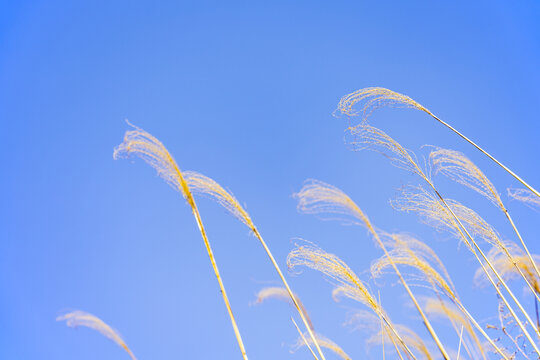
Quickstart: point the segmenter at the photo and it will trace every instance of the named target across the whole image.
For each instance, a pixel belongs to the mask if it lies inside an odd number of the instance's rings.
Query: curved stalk
[[[475,147],[477,149],[501,167],[521,183],[537,196],[540,197],[540,192],[535,189],[526,182],[520,177],[482,148],[456,129],[429,111],[427,112],[436,120],[448,128]]]

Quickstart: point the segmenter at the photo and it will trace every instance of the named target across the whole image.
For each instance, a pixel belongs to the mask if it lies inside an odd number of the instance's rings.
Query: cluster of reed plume
[[[309,180],[296,195],[300,212],[320,215],[329,214],[345,217],[366,229],[383,254],[370,265],[370,276],[375,279],[390,272],[395,274],[425,326],[425,334],[421,336],[405,325],[394,323],[382,306],[380,300],[350,267],[338,257],[307,241],[300,241],[289,254],[287,260],[288,269],[303,266],[322,272],[335,286],[332,295],[336,301],[342,296],[351,299],[364,306],[349,320],[372,333],[366,343],[382,345],[382,357],[396,357],[402,359],[489,359],[540,358],[540,328],[537,306],[535,321],[508,285],[509,280],[519,280],[535,298],[535,305],[540,301],[540,273],[537,265],[540,257],[532,255],[497,190],[480,169],[461,152],[433,147],[428,158],[428,171],[421,166],[414,155],[383,131],[369,124],[368,119],[376,109],[384,106],[407,107],[423,111],[467,141],[520,182],[525,188],[508,190],[508,195],[533,207],[540,207],[540,193],[483,149],[410,97],[382,88],[366,88],[344,96],[340,101],[335,114],[347,117],[352,125],[347,129],[354,149],[371,149],[381,152],[395,165],[418,176],[419,184],[404,187],[399,197],[390,203],[396,210],[416,213],[422,222],[451,234],[469,250],[480,266],[474,277],[476,283],[491,286],[498,297],[500,326],[480,324],[461,300],[442,261],[427,244],[407,234],[387,232],[375,226],[363,210],[347,194],[336,187],[320,181]],[[125,133],[124,141],[114,150],[114,158],[137,156],[153,167],[168,184],[180,193],[190,206],[204,243],[213,269],[243,358],[247,360],[247,353],[226,292],[194,195],[203,195],[214,199],[248,227],[264,249],[283,286],[264,288],[258,293],[256,303],[275,297],[292,304],[300,320],[300,327],[292,316],[292,323],[298,331],[299,338],[295,348],[306,347],[314,358],[324,360],[326,351],[344,359],[351,359],[340,346],[317,332],[303,304],[291,289],[282,271],[250,216],[233,195],[213,180],[199,173],[181,170],[170,153],[160,141],[145,131],[130,124],[133,128]],[[513,230],[517,241],[503,240],[497,231],[473,210],[441,193],[431,177],[440,174],[479,193],[502,211]],[[69,326],[85,326],[95,329],[124,348],[131,358],[136,358],[118,333],[94,315],[75,310],[56,319],[66,321]],[[455,331],[457,350],[442,341],[432,325],[433,319],[442,320]],[[412,290],[419,284],[431,291],[431,297],[420,296]],[[494,337],[490,328],[495,328],[502,335]]]

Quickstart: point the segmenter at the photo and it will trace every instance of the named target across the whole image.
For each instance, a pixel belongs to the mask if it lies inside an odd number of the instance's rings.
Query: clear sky
[[[241,357],[198,230],[186,202],[140,160],[112,160],[113,148],[122,141],[127,119],[158,137],[175,157],[181,169],[200,171],[232,191],[249,212],[283,268],[296,237],[305,238],[340,256],[366,281],[370,262],[381,254],[362,229],[299,214],[292,194],[300,189],[305,179],[315,178],[342,188],[362,207],[376,225],[389,231],[406,231],[420,236],[442,256],[465,304],[485,323],[496,320],[497,304],[492,290],[474,288],[471,277],[477,266],[467,251],[448,235],[419,224],[415,216],[398,213],[387,204],[404,184],[418,182],[415,177],[390,165],[385,158],[374,152],[352,153],[343,142],[347,121],[331,116],[341,96],[363,87],[382,86],[411,96],[481,144],[537,188],[540,184],[539,156],[540,8],[539,1],[307,1],[303,2],[51,1],[4,1],[0,3],[0,120],[1,124],[0,229],[0,359],[127,359],[127,355],[113,343],[87,328],[71,329],[54,319],[65,310],[80,309],[94,314],[118,329],[139,359],[237,359]],[[198,201],[250,359],[310,359],[305,349],[288,353],[297,336],[289,318],[294,313],[288,305],[275,301],[250,307],[259,288],[280,283],[258,242],[243,225],[210,200]],[[300,275],[287,277],[310,313],[318,331],[341,345],[353,358],[381,358],[380,348],[366,349],[364,334],[342,325],[353,311],[363,307],[350,301],[334,302],[330,295],[333,286],[308,268]],[[421,145],[432,144],[464,151],[484,170],[502,194],[518,183],[465,143],[419,111],[396,109],[376,112],[371,121],[422,157]],[[408,324],[424,337],[428,337],[394,277],[370,284],[394,320]],[[501,213],[476,193],[436,177],[447,195],[465,202],[494,224],[505,238],[516,239]],[[532,252],[540,253],[536,224],[540,215],[519,203],[507,201]],[[448,345],[457,349],[458,338],[437,324]],[[524,304],[532,310],[532,297],[523,295]]]

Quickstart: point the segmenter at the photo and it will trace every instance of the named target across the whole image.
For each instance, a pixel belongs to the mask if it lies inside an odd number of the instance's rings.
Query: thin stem
[[[180,170],[171,156],[167,153],[168,160],[172,164],[177,175],[180,180],[181,189],[179,189],[184,195],[192,210],[201,234],[216,277],[219,285],[222,296],[230,318],[237,341],[244,360],[248,360],[244,344],[235,319],[232,310],[218,267],[209,241],[199,212],[191,191]]]
[[[504,353],[495,343],[485,332],[484,330],[477,322],[462,304],[461,302],[457,302],[456,304],[460,309],[469,319],[473,324],[479,331],[488,341],[494,348],[505,360],[509,360],[507,356]]]
[[[383,360],[385,360],[385,349],[384,336],[383,325],[383,321],[382,317],[380,317],[381,323],[381,338],[382,350]],[[378,291],[378,296],[379,304],[381,304],[380,293],[380,291]]]
[[[462,342],[463,330],[463,326],[462,324],[461,329],[459,341],[457,357],[457,360],[459,360],[461,347]]]
[[[504,212],[507,218],[511,224],[521,243],[525,251],[535,270],[537,276],[540,278],[540,272],[535,261],[534,260],[527,247],[513,220],[506,208],[504,208]],[[534,294],[536,294],[536,290],[532,289]],[[538,300],[538,295],[537,298]]]
[[[496,276],[498,280],[506,290],[520,309],[531,325],[533,323],[530,318],[517,299],[493,266],[489,260],[464,226],[431,182],[428,182],[440,200],[449,211],[455,220],[459,225],[458,229],[462,237],[465,238],[464,231],[471,243],[482,256],[485,261]],[[539,356],[540,355],[540,351],[523,324],[512,308],[508,303],[506,299],[491,277],[488,270],[485,267],[483,263],[478,256],[477,252],[473,248],[473,253],[484,271],[487,277],[495,288],[501,298],[516,321],[518,325],[533,347]],[[538,329],[535,330],[538,336]]]
[[[384,244],[376,232],[374,230],[375,237],[378,242],[379,246],[381,247],[393,268],[414,304],[422,318],[424,324],[437,345],[442,355],[445,359],[450,360],[449,356],[437,335],[434,330],[431,324],[424,313],[415,297],[391,256],[387,250]]]
[[[526,187],[537,196],[540,197],[540,193],[522,179],[516,174],[507,167],[501,163],[491,155],[470,139],[461,133],[450,125],[439,118],[430,112],[428,112],[432,117],[451,130],[468,142],[493,161],[501,167]]]
[[[266,243],[263,239],[258,230],[254,225],[251,225],[251,229],[255,235],[261,243],[268,256],[282,281],[286,289],[304,324],[322,360],[326,360],[325,359],[324,355],[313,332],[310,327],[308,322],[297,300],[289,286],[287,281],[284,276],[280,268],[272,254]]]
[[[232,324],[238,344],[239,346],[244,360],[248,359],[244,345],[237,324],[235,320],[227,294],[223,283],[209,242],[207,237],[206,232],[203,226],[201,218],[196,205],[192,197],[191,198],[190,205],[192,206],[192,210],[197,222],[199,229],[204,241],[214,272],[219,284],[220,290]]]
[[[302,332],[295,321],[293,317],[291,315],[291,320],[296,328],[298,332],[305,344],[308,348],[313,356],[315,360],[319,360],[318,358],[307,341]]]

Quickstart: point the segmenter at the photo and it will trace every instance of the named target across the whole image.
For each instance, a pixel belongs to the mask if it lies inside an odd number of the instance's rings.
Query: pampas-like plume
[[[512,258],[516,265],[511,261],[502,248],[498,247],[494,247],[489,251],[487,255],[495,268],[503,278],[510,280],[520,276],[518,269],[522,271],[521,272],[532,286],[533,290],[536,294],[540,294],[540,278],[535,274],[533,263],[532,265],[528,257],[518,245],[509,241],[504,241],[504,249],[512,254]],[[479,268],[475,274],[474,279],[475,283],[480,286],[484,286],[486,284],[487,280],[484,273]],[[540,263],[540,255],[533,255],[533,259],[538,263]]]
[[[432,115],[430,111],[409,97],[387,89],[379,87],[367,87],[346,95],[340,99],[335,114],[340,113],[349,116],[356,116],[360,113],[353,108],[358,104],[360,104],[362,121],[366,121],[373,112],[379,108],[388,106],[393,107],[400,107],[415,108]]]
[[[67,326],[74,328],[80,326],[87,327],[97,331],[117,344],[121,347],[128,353],[132,360],[136,360],[134,355],[118,332],[113,329],[99,318],[89,313],[81,311],[74,311],[57,317],[55,321],[65,321]]]
[[[530,319],[528,314],[504,281],[495,270],[482,250],[462,223],[451,207],[438,191],[431,180],[420,168],[416,163],[411,155],[396,141],[380,130],[369,126],[365,124],[361,124],[356,127],[367,129],[366,131],[360,131],[360,135],[365,138],[360,138],[360,142],[378,146],[384,150],[388,150],[390,159],[398,166],[406,169],[418,175],[429,185],[433,192],[438,197],[434,197],[430,194],[426,193],[439,201],[439,204],[435,207],[428,208],[424,207],[422,211],[433,212],[447,215],[451,222],[453,228],[461,237],[475,256],[481,266],[485,268],[484,261],[494,273],[499,281],[528,320]],[[530,343],[534,347],[536,352],[540,355],[540,350],[508,302],[493,279],[488,274],[488,278],[490,279],[493,286],[513,316]],[[435,202],[429,202],[430,206]],[[501,356],[505,356],[500,350]],[[350,132],[355,132],[353,128]],[[371,134],[377,134],[375,137]],[[537,330],[537,335],[540,335]]]
[[[408,186],[402,189],[402,197],[391,201],[392,207],[397,210],[407,212],[413,212],[417,214],[422,222],[435,228],[440,231],[447,230],[453,234],[458,240],[463,241],[468,248],[474,253],[474,248],[467,237],[461,236],[461,232],[458,224],[452,215],[444,205],[440,202],[438,198],[421,186]],[[452,202],[446,201],[450,204],[454,204]]]
[[[243,342],[235,319],[230,304],[218,267],[199,212],[187,182],[175,161],[163,144],[156,138],[147,132],[129,123],[134,129],[126,132],[123,143],[116,147],[113,155],[114,159],[136,155],[142,159],[155,169],[162,178],[177,191],[181,193],[190,206],[198,226],[219,285],[221,294],[228,312],[238,344],[244,360],[248,360]]]
[[[511,252],[507,247],[508,243],[502,241],[498,232],[473,210],[453,200],[446,200],[446,201],[453,213],[465,227],[468,233],[475,239],[483,239],[493,246],[492,250],[507,257],[507,263],[515,267],[515,271],[520,274],[537,299],[540,301],[540,295],[535,289],[530,275],[525,271],[532,270],[535,272],[535,265],[529,260],[526,262],[533,267],[527,269],[523,268],[519,260],[523,260],[521,256],[517,258],[512,253],[516,251],[517,246],[512,243],[515,248]],[[457,239],[465,241],[470,250],[474,252],[468,238],[463,236],[452,214],[432,195],[421,187],[410,187],[402,192],[403,196],[402,198],[392,202],[395,209],[403,211],[410,211],[417,212],[422,218],[424,222],[433,226],[438,229],[445,229],[453,233]],[[529,255],[521,252],[524,256],[529,257]],[[491,264],[498,270],[494,263]],[[491,260],[489,254],[487,259]]]
[[[464,329],[465,332],[475,345],[474,347],[479,354],[471,354],[472,350],[472,346],[467,345],[467,341],[465,347],[471,358],[476,358],[481,357],[485,359],[485,351],[483,346],[476,334],[467,316],[453,304],[440,298],[427,298],[424,306],[427,313],[434,317],[440,317],[449,320],[454,330],[458,336],[462,335],[460,329]]]
[[[408,235],[402,234],[388,234],[387,236],[392,242],[391,246],[392,250],[388,254],[383,256],[371,264],[371,273],[374,278],[381,276],[385,268],[390,267],[392,262],[414,268],[419,272],[421,277],[452,299],[457,299],[454,287],[448,274],[444,266],[433,250],[424,243]],[[439,271],[434,268],[428,260],[431,260],[438,265]],[[438,272],[441,271],[445,276]]]
[[[349,143],[357,150],[368,149],[378,151],[382,153],[391,160],[392,164],[398,167],[416,174],[426,181],[430,182],[430,180],[423,170],[418,165],[415,155],[404,148],[395,140],[381,130],[366,123],[360,123],[359,125],[349,128],[348,130],[355,140]]]
[[[351,360],[351,358],[341,347],[331,340],[319,334],[315,334],[318,343],[323,347],[332,351],[342,359],[347,360]],[[304,346],[308,346],[313,344],[312,340],[305,335],[309,334],[301,334],[300,338],[298,339],[296,343],[291,350],[291,354],[295,352],[300,348]]]
[[[532,259],[532,257],[512,218],[507,210],[494,186],[478,167],[469,159],[463,154],[457,151],[444,149],[438,149],[430,153],[430,159],[434,169],[435,173],[439,172],[459,183],[460,183],[478,192],[487,198],[501,210],[505,215],[513,228],[521,243],[526,254],[529,258],[538,277],[540,277],[540,271]],[[540,197],[532,197],[536,200],[540,203]],[[508,252],[506,252],[512,262],[514,262]]]
[[[365,122],[375,109],[387,106],[415,108],[426,113],[468,142],[506,171],[525,186],[538,197],[540,198],[540,193],[522,179],[516,174],[475,143],[470,139],[447,123],[442,120],[435,115],[428,109],[411,98],[405,95],[395,92],[391,90],[379,87],[370,87],[361,89],[345,96],[339,102],[338,107],[334,113],[340,113],[349,116],[355,116],[359,113],[353,109],[356,105],[360,104],[362,115],[362,121]]]
[[[300,266],[306,266],[317,271],[321,272],[335,281],[341,292],[344,296],[362,303],[377,313],[383,312],[377,301],[368,290],[366,286],[348,266],[338,256],[326,252],[320,248],[313,244],[306,242],[306,245],[297,245],[289,254],[287,258],[287,264],[290,269]]]
[[[233,194],[227,191],[217,183],[217,182],[210,178],[194,171],[184,171],[184,177],[192,193],[204,195],[215,200],[226,209],[235,217],[251,228],[255,226],[254,225],[249,215],[240,204]]]
[[[365,305],[372,311],[382,318],[389,331],[393,332],[410,356],[415,357],[406,344],[396,331],[388,317],[378,302],[365,285],[351,269],[340,258],[333,254],[328,253],[313,244],[306,242],[306,245],[297,245],[289,254],[287,258],[287,264],[291,270],[298,266],[305,266],[318,271],[333,279],[341,294]]]
[[[260,242],[272,263],[286,289],[302,320],[307,329],[311,339],[315,345],[322,360],[326,360],[312,330],[309,322],[305,316],[296,298],[284,276],[280,268],[266,243],[248,214],[232,194],[227,191],[215,181],[199,173],[189,171],[185,173],[186,183],[189,189],[197,193],[214,199],[223,206],[246,225],[247,225]]]
[[[526,189],[517,189],[507,188],[508,196],[514,199],[537,208],[538,209],[540,209],[540,197],[537,196],[530,191]]]
[[[494,232],[486,231],[485,222],[479,222],[480,217],[473,211],[455,201],[445,200],[439,195],[438,199],[421,187],[409,187],[404,189],[402,198],[392,202],[392,204],[396,209],[407,212],[411,211],[419,214],[422,221],[440,230],[447,230],[456,236],[459,240],[464,242],[476,258],[490,282],[520,328],[537,353],[540,355],[540,350],[529,334],[524,325],[508,302],[491,276],[490,271],[494,274],[499,282],[504,287],[525,317],[528,322],[532,324],[532,320],[521,304],[507,285],[478,245],[470,231],[474,234],[479,234],[486,239],[490,239]],[[485,264],[479,257],[477,251],[479,252],[489,268],[486,268]],[[497,347],[495,347],[504,358],[504,353]],[[538,335],[538,329],[534,330]]]
[[[367,346],[384,345],[384,343],[389,342],[393,344],[399,357],[401,358],[400,350],[405,350],[401,347],[395,347],[400,344],[393,333],[388,331],[387,327],[381,327],[379,319],[376,315],[362,310],[355,312],[348,320],[345,324],[353,326],[354,330],[368,331],[372,334],[366,341]],[[409,328],[400,324],[393,324],[397,331],[410,348],[415,350],[419,354],[419,358],[424,359],[434,359],[434,357],[426,344],[419,335]]]
[[[463,153],[453,150],[437,148],[428,155],[431,162],[435,174],[440,173],[459,183],[472,189],[484,196],[504,211],[505,209],[499,194],[493,185],[480,169],[469,159]]]
[[[316,214],[327,213],[334,213],[348,215],[360,220],[360,224],[366,227],[372,235],[387,257],[389,263],[393,268],[421,316],[428,331],[436,343],[444,357],[448,359],[448,355],[434,330],[404,278],[401,274],[399,269],[388,254],[386,247],[368,217],[352,199],[342,191],[335,187],[320,181],[312,180],[303,187],[300,192],[294,195],[299,199],[298,209],[306,213]],[[396,148],[398,153],[406,156],[409,154],[396,143]],[[337,287],[333,293],[334,298],[338,294],[346,290],[341,287]],[[415,165],[417,164],[409,157],[409,163]]]
[[[260,290],[257,295],[256,304],[259,304],[266,300],[271,298],[275,298],[279,300],[284,301],[294,306],[294,303],[291,298],[286,288],[280,287],[267,287]],[[314,327],[305,307],[297,295],[293,293],[296,300],[307,321],[310,328],[314,331]]]

